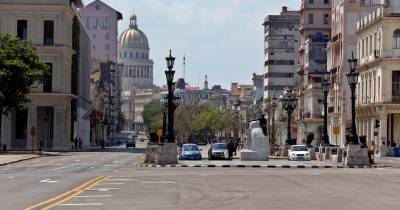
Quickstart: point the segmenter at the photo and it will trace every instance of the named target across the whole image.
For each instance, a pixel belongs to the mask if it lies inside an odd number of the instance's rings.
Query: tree
[[[152,100],[152,101],[144,106],[143,117],[145,125],[146,123],[147,128],[157,128],[162,127],[163,109],[163,105],[161,101],[159,100]]]
[[[0,34],[0,129],[1,127],[1,120],[2,114],[9,114],[23,109],[29,101],[26,97],[30,91],[33,84],[37,81],[41,81],[47,73],[47,66],[37,54],[37,49],[30,41],[22,41],[18,38],[7,34]]]

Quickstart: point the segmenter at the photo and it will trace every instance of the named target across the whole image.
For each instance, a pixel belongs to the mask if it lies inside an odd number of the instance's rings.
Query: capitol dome
[[[118,45],[123,46],[134,48],[138,48],[149,49],[149,47],[148,40],[146,36],[142,31],[138,29],[137,24],[137,19],[136,15],[132,15],[130,18],[130,24],[128,29],[126,30],[119,36],[118,41]]]

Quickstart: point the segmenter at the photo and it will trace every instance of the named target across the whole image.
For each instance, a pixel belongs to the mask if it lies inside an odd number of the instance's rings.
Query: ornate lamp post
[[[356,72],[357,62],[358,61],[354,56],[352,52],[352,57],[348,60],[350,71],[348,74],[346,74],[351,90],[351,102],[352,118],[351,133],[348,138],[348,143],[351,144],[359,144],[358,137],[356,131],[355,112],[355,100],[356,98],[355,93],[356,87],[358,80],[359,73]]]
[[[327,107],[329,88],[330,84],[328,78],[324,77],[321,83],[322,89],[324,96],[324,125],[322,135],[322,145],[326,146],[329,145],[330,145],[329,138],[327,130]]]
[[[297,98],[294,96],[292,87],[291,89],[290,87],[285,94],[282,96],[281,94],[281,101],[284,109],[287,111],[288,115],[287,138],[286,141],[287,146],[288,145],[293,145],[294,142],[292,142],[291,133],[291,115],[297,106]]]
[[[275,96],[271,98],[267,98],[266,102],[267,106],[267,111],[269,116],[268,119],[268,124],[269,126],[269,121],[271,118],[271,130],[269,131],[270,137],[270,141],[274,144],[275,144],[275,140],[274,137],[275,137],[274,133],[275,127],[274,129],[275,121],[275,111],[277,98]]]
[[[173,81],[175,72],[176,71],[172,70],[174,65],[175,57],[172,57],[171,53],[171,49],[169,57],[166,57],[167,65],[168,70],[165,71],[168,89],[167,102],[167,124],[166,135],[166,139],[169,143],[173,143],[175,142],[174,129],[174,113],[178,105],[177,100],[179,98],[174,96],[174,91],[173,89],[174,83]]]

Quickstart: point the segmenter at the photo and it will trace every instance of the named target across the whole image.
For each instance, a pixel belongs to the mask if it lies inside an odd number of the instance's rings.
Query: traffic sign
[[[33,125],[30,131],[31,136],[35,136],[36,134],[36,129]]]

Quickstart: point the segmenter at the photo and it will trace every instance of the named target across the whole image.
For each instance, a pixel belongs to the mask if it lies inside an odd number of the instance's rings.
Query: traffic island
[[[346,150],[346,156],[344,160],[344,165],[349,167],[356,166],[367,166],[369,165],[368,152],[368,148],[361,146],[363,145],[353,144],[348,144]]]
[[[172,164],[176,164],[178,163],[177,154],[178,156],[177,148],[177,144],[175,143],[163,143],[165,144],[155,145],[148,145],[146,149],[145,163],[148,164],[165,165]]]

